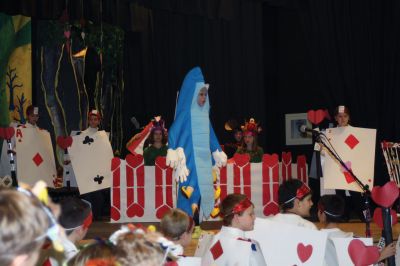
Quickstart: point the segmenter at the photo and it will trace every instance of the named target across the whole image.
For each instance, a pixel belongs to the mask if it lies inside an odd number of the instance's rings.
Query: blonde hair
[[[116,261],[122,266],[128,266],[132,265],[141,266],[157,266],[162,265],[164,256],[163,251],[159,245],[156,240],[160,235],[153,233],[144,234],[128,232],[118,237],[117,242]]]
[[[78,253],[68,261],[67,266],[85,266],[90,260],[99,259],[103,259],[108,262],[106,265],[115,265],[115,259],[114,257],[116,250],[115,246],[111,243],[107,243],[103,241],[99,241],[89,245],[84,248]]]
[[[28,255],[33,254],[38,251],[43,244],[45,239],[44,236],[49,224],[48,218],[43,208],[44,208],[37,198],[33,196],[31,197],[15,190],[2,188],[0,192],[0,265],[10,265],[15,257],[24,254]]]
[[[164,216],[161,221],[160,224],[160,229],[164,236],[172,240],[178,240],[182,234],[186,233],[184,232],[189,232],[191,228],[188,227],[193,227],[194,224],[190,225],[190,219],[191,219],[186,213],[179,209],[170,209]]]

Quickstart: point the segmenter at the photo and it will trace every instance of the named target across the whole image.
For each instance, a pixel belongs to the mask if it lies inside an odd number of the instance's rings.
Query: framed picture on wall
[[[285,129],[286,141],[286,145],[307,145],[312,144],[312,136],[308,134],[300,132],[300,126],[305,125],[309,128],[313,127],[309,121],[308,121],[307,117],[307,113],[296,113],[294,114],[285,114]]]

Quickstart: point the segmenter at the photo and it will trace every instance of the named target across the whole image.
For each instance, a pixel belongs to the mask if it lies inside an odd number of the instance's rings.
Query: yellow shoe
[[[212,218],[215,218],[219,215],[220,211],[219,207],[214,207],[210,215]]]
[[[193,215],[198,209],[198,205],[197,204],[193,204],[191,205],[192,211]]]
[[[189,199],[191,196],[194,190],[193,187],[189,186],[185,187],[187,186],[182,186],[181,189],[182,193],[186,196],[185,197]]]
[[[221,189],[219,186],[215,188],[214,197],[215,200],[219,198],[221,193]]]

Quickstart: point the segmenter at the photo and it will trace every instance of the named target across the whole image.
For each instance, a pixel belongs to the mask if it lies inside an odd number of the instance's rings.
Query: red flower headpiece
[[[258,125],[260,124],[256,123],[254,118],[249,119],[251,120],[245,122],[245,125],[241,126],[242,130],[244,134],[244,135],[248,135],[255,136],[262,131],[262,128]]]
[[[152,125],[151,132],[158,131],[160,131],[164,133],[166,131],[165,127],[165,123],[163,119],[161,119],[161,116],[159,116],[155,117],[152,121]]]

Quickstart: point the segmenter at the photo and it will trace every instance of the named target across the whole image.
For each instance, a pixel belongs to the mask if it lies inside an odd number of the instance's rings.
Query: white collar
[[[223,234],[227,234],[230,235],[234,237],[245,238],[245,232],[242,230],[237,228],[226,226],[222,226],[221,231],[219,231]]]

